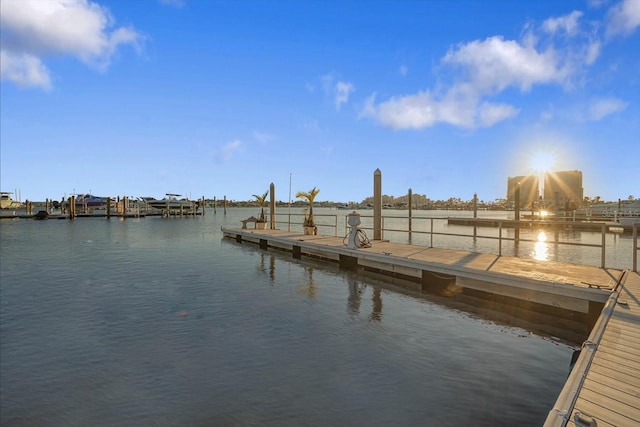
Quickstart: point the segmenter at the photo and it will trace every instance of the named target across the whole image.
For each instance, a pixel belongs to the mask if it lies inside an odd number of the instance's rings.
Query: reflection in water
[[[365,284],[358,283],[358,281],[352,280],[349,283],[349,293],[347,301],[348,305],[347,307],[349,313],[353,318],[359,314],[361,299],[362,294],[366,288]]]
[[[317,294],[317,289],[315,283],[313,279],[313,273],[314,269],[311,267],[304,267],[305,274],[308,278],[308,281],[306,285],[306,291],[311,299],[315,299],[315,298]]]
[[[549,256],[549,248],[547,242],[547,237],[544,231],[540,231],[537,237],[537,241],[534,246],[534,250],[531,255],[534,259],[542,261],[547,261]]]
[[[372,312],[369,318],[371,320],[378,321],[382,321],[382,308],[381,287],[374,287],[373,291],[372,302]]]
[[[367,288],[367,285],[354,280],[349,280],[349,292],[347,300],[347,309],[352,318],[360,314],[361,297]],[[382,313],[382,306],[381,287],[377,286],[372,288],[372,311],[368,318],[370,320],[377,321],[381,321],[383,316]]]
[[[589,334],[588,321],[583,314],[523,301],[471,289],[464,289],[455,285],[447,286],[436,291],[415,291],[416,286],[414,281],[363,270],[347,273],[337,268],[334,264],[322,263],[315,264],[313,260],[307,259],[303,262],[293,264],[283,255],[290,272],[279,279],[276,270],[284,265],[278,264],[279,254],[262,252],[255,268],[259,273],[267,277],[272,286],[276,286],[279,281],[290,284],[299,283],[295,288],[296,292],[312,300],[316,300],[321,286],[313,276],[325,270],[342,272],[346,286],[346,312],[351,319],[360,319],[361,314],[365,315],[368,321],[382,322],[384,316],[383,309],[382,290],[391,285],[395,293],[406,294],[419,299],[423,299],[476,316],[489,322],[521,328],[541,336],[548,337],[573,345],[578,345],[584,341]],[[530,255],[536,259],[548,261],[551,256],[546,233],[540,230],[537,235],[537,241]],[[369,292],[371,296],[370,312],[367,308],[362,312],[362,303],[369,298]],[[291,270],[292,266],[298,266],[302,275],[292,274]]]
[[[272,287],[275,280],[275,272],[276,266],[275,268],[276,259],[272,254],[269,258],[269,267],[268,269],[270,281]],[[265,263],[265,256],[266,256],[263,252],[261,255],[260,262],[257,267],[258,272],[266,273],[267,269]]]

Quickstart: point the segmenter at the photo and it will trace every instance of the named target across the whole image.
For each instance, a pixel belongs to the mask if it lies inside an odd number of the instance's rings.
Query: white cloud
[[[510,105],[485,102],[480,103],[479,98],[468,93],[470,86],[460,85],[452,88],[442,98],[437,99],[428,91],[419,92],[418,94],[392,98],[375,106],[375,94],[368,98],[361,112],[361,117],[370,117],[375,119],[384,126],[394,129],[419,129],[432,126],[439,122],[446,123],[464,128],[487,127],[518,114],[519,110]]]
[[[133,28],[123,27],[114,28],[114,19],[106,8],[87,0],[2,0],[0,22],[2,26],[3,45],[1,50],[10,58],[35,58],[40,64],[40,73],[46,75],[50,85],[49,72],[43,63],[43,58],[52,55],[67,55],[72,56],[87,64],[103,70],[108,67],[114,54],[119,46],[128,44],[138,48],[142,38]],[[2,62],[3,77],[16,83],[30,81],[28,74],[29,69],[24,69],[24,74],[6,73]],[[45,87],[35,80],[34,86]]]
[[[436,105],[429,92],[421,92],[417,94],[401,97],[394,97],[387,101],[375,106],[375,97],[370,97],[361,115],[374,117],[384,126],[396,129],[417,129],[433,125],[437,120],[435,109]]]
[[[524,91],[529,90],[532,85],[540,83],[560,82],[566,78],[568,71],[560,66],[558,57],[551,48],[541,53],[531,46],[526,46],[512,40],[505,40],[499,36],[495,36],[482,41],[474,41],[459,46],[458,49],[449,51],[443,58],[443,62],[456,65],[463,66],[469,80],[482,92],[500,91],[510,86],[515,86]]]
[[[46,90],[51,89],[51,82],[48,71],[39,58],[26,53],[20,54],[14,54],[10,52],[2,50],[0,53],[0,78],[4,80],[9,80],[21,87],[40,87]]]
[[[336,110],[340,110],[342,104],[347,103],[350,95],[354,90],[354,88],[352,84],[348,82],[339,81],[335,86],[335,104]]]
[[[621,35],[622,36],[630,34],[636,30],[640,25],[640,1],[636,0],[624,0],[610,9],[607,15],[606,24],[606,34],[610,37]]]
[[[608,99],[601,99],[596,101],[589,106],[588,114],[588,118],[591,120],[597,121],[609,115],[625,110],[628,105],[628,103],[616,98],[610,98]]]
[[[575,78],[599,57],[602,44],[593,34],[581,28],[582,12],[575,11],[567,15],[548,19],[539,27],[527,24],[524,28],[521,40],[507,40],[500,36],[495,36],[460,44],[451,48],[441,60],[442,68],[452,80],[448,86],[440,84],[437,90],[424,89],[415,94],[396,96],[376,102],[376,96],[369,96],[359,116],[372,118],[384,126],[396,129],[419,129],[445,123],[465,128],[488,127],[518,115],[520,110],[517,106],[490,100],[499,96],[507,89],[514,88],[524,93],[539,85],[558,85],[568,88],[573,87]],[[566,42],[569,35],[571,43]]]
[[[484,127],[489,127],[501,121],[515,116],[519,113],[519,109],[507,104],[496,104],[487,102],[483,102],[478,109],[478,123]]]
[[[568,35],[574,35],[578,32],[579,28],[579,20],[582,16],[582,12],[578,11],[573,11],[571,14],[559,17],[554,18],[550,18],[544,21],[542,25],[542,29],[547,32],[551,34],[555,34],[560,32],[564,32]]]
[[[408,67],[405,65],[401,65],[399,68],[399,72],[401,76],[405,77],[408,73]]]

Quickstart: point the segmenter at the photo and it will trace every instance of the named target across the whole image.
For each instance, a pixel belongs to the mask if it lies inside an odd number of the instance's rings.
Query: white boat
[[[176,210],[181,208],[186,209],[191,209],[195,206],[197,206],[196,202],[191,201],[184,199],[177,199],[181,196],[179,194],[167,193],[165,198],[161,199],[156,199],[149,197],[141,197],[142,201],[149,207],[162,210]]]
[[[636,221],[640,220],[640,199],[632,199],[630,200],[621,200],[618,202],[603,203],[592,205],[584,210],[585,215],[594,219],[608,219],[621,222],[625,218],[635,219]]]
[[[18,201],[14,201],[11,197],[12,192],[0,192],[0,208],[3,209],[18,209],[22,207],[23,205],[22,203]]]

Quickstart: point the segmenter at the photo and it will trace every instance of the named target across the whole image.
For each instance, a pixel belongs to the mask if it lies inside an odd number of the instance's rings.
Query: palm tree
[[[253,196],[257,201],[259,205],[261,208],[261,212],[259,220],[260,222],[264,222],[266,221],[264,212],[264,208],[266,204],[266,200],[267,196],[269,193],[269,191],[266,191],[262,196],[256,195],[254,194]]]
[[[314,200],[320,190],[315,187],[308,192],[300,191],[296,193],[296,198],[302,198],[307,200],[309,204],[309,216],[305,218],[304,225],[306,227],[315,227],[313,215],[313,206]]]

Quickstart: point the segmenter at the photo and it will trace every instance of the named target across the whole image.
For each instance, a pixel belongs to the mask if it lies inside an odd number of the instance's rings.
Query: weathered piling
[[[373,197],[374,201],[373,236],[373,240],[381,240],[382,238],[382,178],[380,169],[379,168],[374,171],[374,180]]]
[[[270,229],[275,229],[276,227],[275,206],[275,187],[274,183],[271,183],[270,186]]]
[[[516,222],[515,226],[514,235],[515,242],[517,247],[519,240],[519,234],[520,228],[519,224],[520,216],[520,182],[517,182],[515,187],[514,218]]]
[[[412,190],[410,187],[408,190],[408,233],[409,239],[411,239],[412,233]]]

